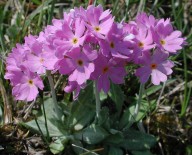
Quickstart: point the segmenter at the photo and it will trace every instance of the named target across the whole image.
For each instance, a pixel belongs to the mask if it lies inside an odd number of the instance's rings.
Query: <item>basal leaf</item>
[[[121,117],[119,125],[120,129],[125,128],[125,127],[128,128],[133,122],[137,122],[146,116],[149,111],[154,109],[155,107],[155,100],[154,100],[149,103],[147,101],[143,100],[142,101],[140,107],[140,109],[136,117],[137,118],[133,118],[135,117],[135,112],[136,102],[129,106],[129,108],[125,110],[122,117]]]
[[[131,153],[134,155],[154,155],[148,150],[144,151],[132,151]]]
[[[62,128],[55,126],[55,124],[49,120],[47,120],[48,128],[49,133],[51,137],[58,136],[62,136],[67,134],[67,132]],[[24,123],[23,121],[21,124],[26,127],[31,129],[36,132],[39,132],[39,129],[35,121],[36,120],[34,120]],[[40,127],[41,131],[42,131],[44,136],[48,135],[47,134],[46,128],[45,125],[45,121],[43,116],[41,116],[37,118],[37,121]]]
[[[120,114],[122,107],[123,104],[125,99],[123,91],[122,91],[120,86],[115,84],[112,84],[111,82],[111,87],[109,95],[116,105],[116,106],[118,113],[119,114]]]
[[[125,149],[127,149],[131,151],[148,150],[155,145],[157,141],[155,137],[151,135],[138,131],[131,129],[130,129],[125,132],[124,133],[125,138],[123,142],[120,143],[116,146],[123,147]]]
[[[93,92],[93,86],[91,82],[87,88],[86,86],[86,89],[82,91],[79,97],[78,101],[71,103],[72,105],[70,106],[72,106],[69,118],[68,119],[68,124],[69,128],[72,128],[77,131],[82,129],[83,128],[87,125],[90,124],[93,119],[95,115],[95,106]]]
[[[83,140],[85,143],[90,144],[97,144],[105,139],[109,134],[105,129],[100,126],[93,124],[92,125],[86,128],[82,131],[78,133],[75,134],[75,137],[80,140]]]
[[[62,152],[63,151],[65,147],[61,140],[59,139],[55,140],[57,141],[51,143],[49,146],[50,150],[53,154],[57,154]]]
[[[110,147],[109,152],[109,154],[107,155],[123,155],[123,153],[122,149],[114,147]]]

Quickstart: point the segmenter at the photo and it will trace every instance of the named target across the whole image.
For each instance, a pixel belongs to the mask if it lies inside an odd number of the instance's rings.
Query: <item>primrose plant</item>
[[[53,103],[57,104],[56,97],[54,90],[53,81],[51,74],[59,74],[67,77],[67,84],[64,88],[65,92],[69,93],[73,92],[73,99],[78,101],[78,96],[81,90],[86,88],[88,81],[94,81],[95,96],[96,104],[96,113],[99,118],[100,109],[100,103],[99,92],[108,93],[110,89],[110,84],[123,84],[125,77],[129,74],[126,70],[126,66],[132,65],[136,66],[135,76],[139,78],[141,85],[145,84],[151,77],[152,84],[157,85],[167,80],[167,76],[171,74],[174,63],[168,58],[172,55],[176,55],[185,43],[185,38],[181,37],[181,32],[174,29],[169,19],[155,19],[153,15],[148,16],[145,12],[137,15],[134,21],[124,22],[119,23],[115,21],[115,17],[112,15],[110,10],[103,10],[101,5],[95,6],[91,5],[84,9],[83,7],[71,9],[69,13],[64,12],[64,19],[53,19],[52,24],[45,27],[43,31],[37,36],[30,35],[25,38],[24,44],[17,44],[16,46],[8,56],[6,62],[6,71],[5,78],[9,80],[13,88],[12,93],[16,100],[31,101],[36,100],[39,91],[44,89],[43,79],[47,74],[52,90],[52,97],[56,99]]]

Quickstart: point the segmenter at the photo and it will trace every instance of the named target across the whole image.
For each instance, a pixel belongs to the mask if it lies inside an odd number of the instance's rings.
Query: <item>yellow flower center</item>
[[[40,62],[43,63],[44,61],[43,57],[42,59],[41,57]]]
[[[29,85],[33,85],[33,80],[28,80]]]
[[[99,26],[97,26],[93,29],[97,32],[101,30]]]
[[[157,68],[157,64],[153,63],[152,63],[150,67],[152,68],[150,69],[156,69]]]
[[[165,40],[160,40],[160,44],[163,45],[165,45]]]
[[[72,41],[73,44],[75,44],[79,41],[78,40],[77,38],[73,38]]]

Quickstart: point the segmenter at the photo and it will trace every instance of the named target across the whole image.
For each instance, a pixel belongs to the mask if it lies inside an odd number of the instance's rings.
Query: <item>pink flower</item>
[[[35,100],[38,94],[38,88],[42,90],[44,86],[42,81],[39,76],[31,72],[27,69],[23,69],[25,70],[22,72],[15,72],[15,77],[19,77],[20,80],[18,82],[13,88],[12,93],[15,97],[16,100],[23,100],[30,101]]]
[[[11,85],[13,85],[13,86],[17,84],[20,79],[21,67],[26,61],[26,56],[29,52],[28,47],[18,44],[17,43],[16,48],[14,48],[12,49],[12,53],[9,53],[9,54],[6,60],[6,70],[7,70],[5,75],[5,79],[9,79],[11,81]],[[17,75],[19,76],[16,76]]]
[[[26,50],[22,45],[18,44],[17,43],[16,48],[13,48],[11,54],[10,52],[6,60],[6,68],[8,71],[11,70],[16,70],[14,69],[19,68],[20,64],[21,66],[22,64],[25,60],[27,52],[24,51]]]
[[[124,77],[126,74],[126,73],[123,63],[119,63],[117,60],[117,62],[113,59],[107,58],[103,56],[102,57],[101,53],[95,61],[95,70],[92,75],[92,79],[97,80],[97,86],[99,91],[103,90],[106,94],[109,91],[110,87],[110,79],[113,83],[117,84],[120,84],[124,82]]]
[[[101,49],[102,54],[107,57],[113,55],[111,56],[122,58],[126,59],[124,58],[126,58],[130,55],[130,51],[128,47],[127,42],[123,41],[124,37],[123,33],[123,29],[117,27],[117,24],[114,23],[105,40],[100,40],[99,42]]]
[[[87,13],[87,18],[85,22],[86,26],[90,32],[100,39],[104,39],[105,37],[108,33],[114,21],[114,18],[112,18],[109,10],[103,11],[103,9],[101,5],[99,5],[96,7],[92,5],[90,6],[89,6],[86,13]]]
[[[154,19],[156,18],[152,15],[147,16],[147,14],[143,12],[144,13],[140,13],[140,14],[136,16],[136,22],[139,27],[145,27],[149,29],[150,27],[154,27],[157,23],[157,19]]]
[[[45,39],[47,44],[48,43],[50,43],[48,44],[53,45],[53,40],[56,38],[58,39],[58,35],[57,38],[56,35],[55,35],[57,31],[62,30],[63,20],[61,19],[57,20],[59,19],[53,19],[52,21],[52,25],[48,25],[45,29],[43,33],[39,33],[41,34],[38,39],[38,41],[41,41],[39,42],[43,41],[45,44]]]
[[[54,69],[55,64],[58,60],[56,56],[55,55],[55,50],[49,46],[47,45],[42,45],[42,48],[38,50],[41,50],[41,52],[36,54],[29,54],[27,55],[26,66],[31,70],[29,71],[35,72],[40,75],[45,74],[46,70],[54,70],[55,68]]]
[[[12,92],[16,99],[30,101],[35,100],[38,94],[38,89],[43,89],[43,83],[39,75],[45,75],[46,70],[50,70],[53,73],[57,71],[61,74],[67,75],[68,80],[68,84],[63,90],[67,92],[74,92],[74,99],[77,99],[80,90],[84,88],[87,80],[96,80],[99,91],[103,90],[106,94],[110,88],[110,81],[116,84],[120,84],[124,82],[124,77],[127,74],[125,68],[126,63],[130,61],[137,65],[142,66],[136,70],[136,74],[142,83],[146,83],[150,76],[153,84],[157,85],[167,80],[167,76],[171,74],[174,64],[168,59],[169,53],[175,53],[182,48],[182,46],[186,44],[185,39],[181,37],[181,31],[174,31],[170,21],[170,19],[155,19],[153,15],[148,16],[144,13],[142,13],[137,16],[135,21],[115,23],[110,10],[106,10],[104,11],[101,5],[96,6],[90,5],[86,10],[83,7],[71,9],[69,13],[64,13],[64,18],[59,20],[55,19],[52,20],[52,25],[49,25],[37,36],[30,35],[25,38],[25,42],[23,45],[17,44],[15,49],[13,48],[6,61],[6,71],[5,78],[10,80],[13,90]]]
[[[56,37],[57,35],[62,36],[63,39],[55,39],[54,42],[54,46],[57,46],[57,50],[56,55],[58,55],[58,57],[62,57],[61,56],[66,54],[67,52],[73,48],[79,47],[83,45],[86,35],[84,35],[85,30],[85,26],[83,21],[79,18],[75,19],[75,26],[69,25],[69,23],[65,22],[64,23],[62,27],[62,30],[56,32]]]
[[[133,39],[135,42],[135,46],[133,51],[133,55],[132,57],[134,62],[137,63],[138,63],[138,62],[144,51],[150,50],[155,47],[155,44],[153,44],[153,38],[150,30],[149,30],[145,28],[139,28],[138,31],[138,33],[136,34],[134,39]]]
[[[159,85],[161,81],[162,82],[165,82],[167,79],[167,75],[169,75],[172,73],[172,69],[171,69],[174,65],[175,64],[171,61],[166,59],[169,57],[168,53],[163,52],[159,50],[156,50],[154,54],[154,55],[151,56],[149,52],[145,52],[141,60],[140,59],[140,64],[144,65],[140,68],[136,70],[136,77],[137,75],[140,79],[141,83],[146,83],[151,75],[151,80],[154,85]]]
[[[74,91],[73,98],[73,100],[77,100],[78,96],[80,92],[80,90],[85,88],[85,84],[79,85],[78,84],[76,81],[71,81],[73,82],[69,82],[68,84],[64,89],[65,92],[70,93]]]
[[[42,53],[37,56],[32,54],[30,54],[28,55],[27,60],[27,65],[30,70],[30,71],[35,72],[37,72],[37,74],[45,74],[46,70],[46,69],[43,64],[44,62],[43,54]]]
[[[144,28],[140,28],[139,27],[138,32],[135,36],[135,39],[134,39],[136,44],[134,45],[136,45],[135,50],[139,50],[142,51],[149,50],[155,47],[155,45],[153,43],[153,38],[150,30]]]
[[[91,74],[94,70],[95,67],[93,62],[91,62],[97,58],[97,53],[96,51],[92,51],[88,48],[90,47],[84,47],[82,52],[79,47],[74,49],[63,59],[57,64],[60,66],[59,71],[62,74],[69,74],[69,81],[75,81],[79,84],[77,85],[81,85],[84,83],[89,79]]]
[[[165,25],[164,23],[161,23],[159,24],[154,28],[156,29],[151,29],[152,31],[154,41],[161,50],[163,50],[167,51],[171,53],[175,53],[179,50],[182,49],[182,45],[184,41],[184,40],[185,39],[181,38],[181,34],[182,34],[179,30],[173,31],[171,26],[170,25],[170,24]]]
[[[5,79],[10,80],[12,86],[14,86],[18,84],[19,82],[20,84],[20,78],[22,75],[22,71],[18,68],[14,68],[16,69],[9,70],[7,71],[4,77]]]

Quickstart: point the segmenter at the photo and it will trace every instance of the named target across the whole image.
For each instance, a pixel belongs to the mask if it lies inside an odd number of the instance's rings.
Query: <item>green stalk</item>
[[[54,108],[54,109],[56,113],[56,115],[58,118],[59,120],[59,112],[60,114],[57,101],[56,97],[56,93],[55,92],[53,79],[51,75],[51,71],[47,71],[48,80],[50,85],[52,98],[53,98]]]
[[[125,17],[125,21],[129,20],[128,19],[128,14],[129,2],[131,1],[127,0],[125,1],[126,5],[125,13],[126,13],[124,17]]]
[[[144,88],[144,84],[140,84],[139,95],[135,109],[134,116],[135,120],[136,119],[140,109],[142,98],[143,94],[144,90],[143,92]]]
[[[48,20],[48,24],[52,24],[51,23],[53,16],[54,9],[56,0],[53,0],[51,5],[51,9],[49,13]]]
[[[47,136],[48,142],[50,140],[50,136],[47,123],[47,117],[46,116],[44,102],[42,98],[43,111],[45,122],[45,126],[47,134]]]
[[[185,51],[182,51],[183,55],[184,65],[184,76],[185,80],[184,91],[184,100],[182,104],[180,116],[183,117],[185,115],[188,104],[188,99],[187,101],[188,95],[187,91],[188,93],[187,85],[188,81],[187,66],[187,60]]]
[[[2,37],[3,39],[2,33],[0,33],[0,44],[2,48],[3,53],[5,53],[5,48],[4,43]]]
[[[190,94],[190,92],[188,92],[188,88],[187,86],[188,80],[187,65],[187,60],[186,53],[183,49],[182,51],[183,55],[184,67],[184,76],[185,80],[184,91],[184,98],[181,109],[180,117],[183,117],[185,115],[186,111],[189,101],[188,102],[188,97]],[[178,28],[184,32],[184,29],[182,29],[182,22],[181,18],[178,18],[180,13],[180,12],[177,14],[175,6],[175,0],[172,0],[172,4],[173,8],[172,6],[173,14],[176,21],[177,18],[177,22],[175,23]],[[181,7],[183,7],[182,4]]]
[[[44,140],[48,147],[49,144],[45,136],[44,136],[42,131],[37,120],[36,115],[35,117],[35,121],[39,131],[41,135],[43,140]]]
[[[115,15],[116,13],[116,11],[119,1],[120,0],[116,0],[113,6],[114,6],[112,10],[112,14]]]
[[[140,110],[142,98],[144,90],[144,84],[140,84],[139,95],[135,109],[134,117],[135,121],[137,117]],[[138,127],[141,132],[145,133],[146,132],[143,126],[142,121],[141,119],[137,124]]]
[[[44,7],[44,0],[43,0],[42,5],[42,9],[39,16],[38,21],[37,28],[36,29],[36,33],[37,33],[42,21],[43,13],[44,9],[43,11]]]
[[[94,6],[96,6],[97,2],[97,0],[94,1]]]
[[[94,94],[95,92],[96,104],[96,117],[99,118],[101,107],[101,105],[99,93],[97,86],[97,81],[95,81],[95,88],[94,86],[95,89]]]

